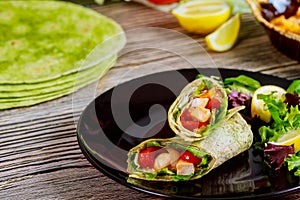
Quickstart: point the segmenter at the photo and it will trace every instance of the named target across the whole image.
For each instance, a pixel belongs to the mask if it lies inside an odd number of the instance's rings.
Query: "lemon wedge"
[[[268,123],[269,122],[271,121],[271,114],[269,111],[264,109],[264,105],[265,105],[263,100],[257,98],[257,95],[260,94],[266,94],[264,95],[271,94],[274,90],[277,99],[278,98],[279,99],[282,95],[286,93],[285,89],[282,88],[278,86],[272,85],[266,85],[259,88],[254,92],[251,103],[251,116],[253,117],[257,116],[258,117],[262,120]]]
[[[231,13],[231,9],[229,5],[223,0],[195,0],[185,3],[181,4],[172,10],[172,14],[176,17],[180,25],[189,32],[201,34],[206,34],[210,33],[226,21],[227,21]]]
[[[232,48],[236,41],[238,37],[241,23],[240,14],[238,13],[219,27],[219,28],[212,33],[206,36],[205,39],[207,45],[209,49],[219,52],[223,52],[228,50]]]
[[[300,129],[296,130],[294,130],[289,132],[285,134],[280,137],[279,138],[276,142],[272,142],[272,143],[277,145],[288,146],[294,144],[295,152],[295,153],[299,151],[300,149]]]

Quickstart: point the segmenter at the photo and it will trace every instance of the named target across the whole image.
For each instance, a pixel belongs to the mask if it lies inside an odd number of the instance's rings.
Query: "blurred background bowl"
[[[257,21],[259,21],[261,25],[262,24],[266,31],[272,44],[281,52],[286,55],[295,60],[300,61],[300,35],[286,30],[282,28],[271,23],[263,17],[261,3],[266,2],[266,0],[265,1],[259,0],[246,0],[246,1],[249,5]]]

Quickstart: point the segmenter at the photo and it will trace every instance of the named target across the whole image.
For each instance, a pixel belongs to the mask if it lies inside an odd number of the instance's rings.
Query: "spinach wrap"
[[[235,109],[228,112],[231,113],[219,123],[204,139],[197,141],[189,142],[178,136],[166,139],[148,139],[130,150],[128,154],[128,166],[127,170],[130,178],[134,178],[146,180],[165,181],[176,181],[197,179],[203,176],[226,161],[250,148],[253,140],[253,135],[250,127],[240,114],[238,113],[238,109]]]
[[[10,91],[15,91],[15,84],[19,89],[23,88],[23,84],[41,83],[54,80],[90,67],[94,67],[93,63],[97,64],[99,58],[105,58],[114,54],[123,46],[124,42],[115,39],[117,35],[123,33],[123,29],[119,24],[98,12],[80,5],[68,2],[47,0],[42,1],[38,0],[10,0],[8,1],[0,1],[0,50],[0,81],[1,87],[6,84],[10,84]],[[91,56],[91,52],[104,44],[110,47],[104,51],[99,50],[95,56]]]
[[[168,113],[168,118],[169,124],[172,130],[178,135],[191,141],[200,140],[207,136],[212,128],[225,117],[227,110],[228,105],[228,101],[225,89],[220,85],[218,81],[212,78],[203,76],[204,77],[199,78],[190,83],[185,87],[183,89],[177,98],[170,107]]]

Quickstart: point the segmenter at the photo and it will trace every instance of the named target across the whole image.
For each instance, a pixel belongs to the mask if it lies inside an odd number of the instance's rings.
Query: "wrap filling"
[[[214,80],[206,77],[203,77],[189,84],[182,92],[177,99],[170,108],[169,113],[169,122],[171,127],[176,133],[180,134],[189,135],[189,137],[199,137],[205,136],[210,128],[217,123],[222,120],[226,114],[227,109],[228,101],[226,93],[222,87]]]
[[[184,180],[188,180],[195,176],[201,175],[204,172],[208,170],[209,165],[208,165],[212,158],[209,154],[199,149],[198,147],[190,145],[180,144],[176,142],[167,142],[165,143],[157,141],[148,141],[144,146],[139,152],[133,153],[129,159],[133,165],[133,170],[144,176],[147,179],[159,179],[168,177],[174,181]]]

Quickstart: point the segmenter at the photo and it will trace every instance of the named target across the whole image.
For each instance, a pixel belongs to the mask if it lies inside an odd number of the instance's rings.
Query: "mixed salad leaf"
[[[258,95],[258,98],[263,100],[265,104],[265,108],[270,111],[273,121],[269,126],[263,126],[259,129],[259,133],[262,139],[263,144],[264,143],[270,141],[277,141],[278,138],[284,134],[290,131],[300,129],[300,113],[298,104],[295,106],[289,106],[289,103],[287,99],[283,99],[277,100],[273,92],[272,93],[268,95],[264,95],[262,94]],[[291,93],[287,93],[286,95],[290,94]]]
[[[288,158],[290,154],[295,154],[293,145],[287,146],[283,146],[270,143],[267,143],[265,148],[264,151],[264,156],[268,164],[270,164],[270,166],[276,170],[279,170],[284,162],[285,158]]]
[[[240,76],[226,78],[223,82],[224,85],[228,96],[228,108],[232,108],[241,106],[245,106],[246,107],[245,111],[248,112],[251,110],[247,108],[250,108],[251,98],[256,89],[257,89],[262,86],[261,85],[258,81],[252,78],[245,75],[238,75]]]
[[[285,162],[286,162],[288,166],[288,170],[290,171],[294,171],[294,175],[296,176],[300,176],[300,152],[299,152],[295,154],[294,154],[287,158],[285,158]]]
[[[245,75],[238,75],[240,76],[227,78],[224,81],[224,85],[227,89],[227,92],[234,90],[245,95],[250,95],[252,96],[256,89],[257,89],[262,86],[261,85],[260,82],[252,78]]]
[[[291,93],[296,92],[299,96],[300,94],[300,80],[294,80],[289,87],[288,86],[287,92]]]
[[[270,168],[277,171],[284,166],[288,168],[289,171],[294,171],[294,176],[300,176],[300,151],[296,152],[293,144],[291,145],[280,145],[276,144],[277,140],[295,130],[300,130],[300,80],[294,80],[286,90],[285,94],[278,98],[278,94],[276,92],[272,92],[269,94],[258,94],[257,98],[264,101],[264,110],[268,110],[271,116],[271,120],[269,123],[265,123],[257,117],[251,117],[248,112],[245,117],[253,127],[257,127],[253,134],[259,133],[255,137],[254,148],[263,152],[264,160]],[[241,76],[227,78],[224,80],[224,84],[228,97],[229,103],[229,107],[235,107],[243,105],[246,106],[246,109],[250,110],[253,105],[250,103],[256,90],[261,87],[261,84],[256,80],[244,75],[239,75]],[[259,127],[255,126],[259,124]]]
[[[292,106],[296,106],[300,104],[300,99],[299,95],[295,92],[293,93],[288,93],[285,95],[286,99],[285,99],[284,103],[286,103],[288,108],[290,108]]]
[[[229,108],[237,107],[242,106],[247,106],[245,107],[249,106],[251,98],[251,96],[237,91],[236,90],[232,90],[230,94],[228,96],[228,102]]]

